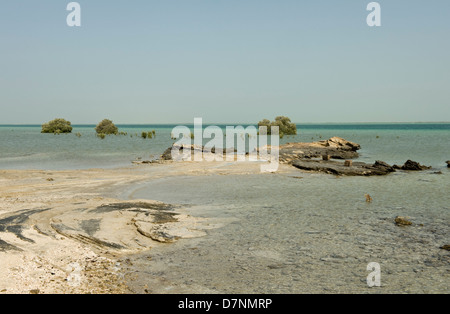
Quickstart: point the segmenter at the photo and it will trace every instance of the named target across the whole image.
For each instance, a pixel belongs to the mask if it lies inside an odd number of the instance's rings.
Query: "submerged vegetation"
[[[42,125],[42,129],[41,133],[52,133],[56,134],[67,133],[71,133],[73,128],[72,129],[71,122],[64,119],[58,118],[60,119],[55,119],[49,122]]]
[[[151,139],[156,136],[156,131],[154,130],[146,132],[145,131],[141,133],[141,137],[145,139]]]

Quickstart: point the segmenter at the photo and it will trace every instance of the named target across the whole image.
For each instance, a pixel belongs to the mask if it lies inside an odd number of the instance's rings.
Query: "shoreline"
[[[126,168],[52,171],[34,170],[0,170],[0,259],[3,265],[0,269],[0,293],[129,293],[130,291],[124,283],[124,277],[128,271],[126,256],[157,247],[164,239],[151,239],[147,232],[155,234],[167,234],[174,239],[204,236],[204,230],[221,226],[186,214],[181,206],[174,205],[174,208],[163,208],[166,204],[150,200],[130,200],[127,194],[141,184],[159,178],[184,175],[193,176],[215,174],[224,175],[254,173],[259,172],[259,165],[223,163],[205,168],[202,163],[169,163],[154,165],[150,167],[132,166]],[[94,212],[107,204],[121,204],[123,208]],[[162,224],[155,225],[160,229],[154,230],[154,219],[164,220]],[[80,285],[71,283],[70,279],[81,277]],[[138,210],[145,211],[137,215],[153,217],[153,220],[135,215]],[[164,221],[171,216],[177,219]],[[135,204],[124,208],[123,204]]]
[[[212,243],[241,223],[234,215],[242,215],[238,212],[227,213],[228,217],[218,217],[213,213],[204,215],[196,209],[192,210],[166,187],[156,188],[155,195],[164,188],[164,194],[157,197],[144,197],[147,190],[163,182],[168,186],[185,182],[197,182],[203,184],[222,178],[232,184],[235,179],[255,178],[252,184],[259,184],[265,180],[288,180],[287,185],[298,184],[302,191],[317,191],[315,187],[334,186],[343,179],[326,174],[305,172],[286,164],[281,164],[276,174],[260,172],[260,163],[244,162],[166,162],[147,165],[135,165],[121,168],[60,171],[24,170],[0,170],[0,256],[3,266],[0,270],[0,293],[94,293],[105,294],[136,293],[165,293],[156,287],[129,286],[137,277],[136,260],[140,256],[147,258],[156,251],[157,267],[162,267],[166,252],[173,259],[181,258],[177,252],[179,248],[183,254],[193,254],[202,251],[201,247],[191,247],[183,243],[200,243],[196,240],[178,242],[182,239],[204,239],[210,248],[220,244]],[[311,244],[300,247],[298,251],[310,255],[304,257],[309,269],[313,271],[330,263],[339,263],[341,258],[345,261],[363,260],[369,252],[402,251],[397,260],[409,256],[411,247],[408,243],[401,243],[403,247],[396,249],[402,233],[421,247],[420,264],[418,268],[426,274],[429,270],[422,260],[429,254],[445,260],[448,254],[438,248],[445,237],[445,228],[434,235],[441,243],[430,242],[431,247],[422,247],[421,237],[429,238],[442,223],[429,221],[430,226],[420,227],[420,218],[423,222],[427,214],[419,216],[417,224],[411,230],[395,227],[390,212],[366,204],[361,193],[361,206],[372,208],[375,212],[354,212],[362,217],[329,224],[324,230],[326,238],[321,238],[315,229],[323,228],[321,221],[333,221],[332,213],[323,212],[324,217],[315,212],[299,212],[301,219],[309,219],[309,223],[304,225],[299,221],[299,230],[305,229],[305,235],[300,235],[299,242],[313,240],[322,249],[318,250]],[[262,271],[268,267],[269,271],[293,267],[303,269],[302,264],[290,262],[285,267],[281,253],[274,252],[262,242],[259,249],[253,248],[239,253],[252,259],[257,258]],[[366,240],[359,248],[349,244],[353,239],[341,234],[339,228],[344,223],[351,223],[344,228],[364,233],[359,235],[367,239],[366,232],[372,236],[377,235],[376,226],[381,223],[383,232],[392,237],[387,246]],[[409,176],[431,176],[431,173],[414,174],[399,173],[390,178],[366,178],[346,177],[346,182],[364,182],[369,185],[379,182],[394,184]],[[333,234],[337,234],[346,251],[335,254],[327,238],[334,239]],[[148,282],[156,284],[171,281],[155,276]],[[175,285],[174,291],[189,292],[189,286]],[[319,292],[312,281],[305,284],[312,292]],[[205,289],[205,285],[197,285],[195,291],[218,292]],[[437,272],[445,271],[439,261],[432,260],[433,265],[440,267]],[[246,272],[252,267],[240,261]],[[236,241],[246,235],[232,234]],[[353,250],[361,251],[359,257],[353,257]],[[239,203],[230,202],[231,207],[240,207]],[[271,264],[264,266],[267,258],[272,259]],[[397,271],[395,266],[390,266],[392,274]],[[222,226],[224,231],[211,233]],[[446,175],[434,177],[442,181]],[[403,214],[404,209],[397,210],[396,214]],[[374,194],[375,203],[381,196]],[[335,291],[327,287],[324,292]],[[349,200],[343,200],[345,207]],[[367,244],[371,247],[362,250]]]

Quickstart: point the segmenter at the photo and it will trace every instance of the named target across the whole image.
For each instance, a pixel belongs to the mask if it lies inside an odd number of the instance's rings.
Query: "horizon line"
[[[450,124],[450,121],[417,121],[413,122],[293,122],[294,124],[299,125],[346,125],[369,124],[375,125],[386,124]],[[114,123],[118,126],[132,125],[136,126],[143,125],[141,126],[154,125],[193,125],[193,122],[186,123],[182,122],[175,122],[169,123]],[[216,122],[210,123],[203,123],[206,125],[256,125],[259,123],[248,123],[242,122],[238,123]],[[14,123],[4,124],[0,123],[0,126],[42,126],[43,123]],[[72,126],[93,126],[97,125],[97,123],[71,123]]]

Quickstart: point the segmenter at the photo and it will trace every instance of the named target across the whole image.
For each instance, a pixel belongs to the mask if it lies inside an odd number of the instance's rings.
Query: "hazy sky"
[[[286,115],[296,122],[389,122],[450,121],[450,0],[380,0],[382,26],[371,28],[366,24],[368,0],[131,0],[78,0],[81,7],[81,27],[69,27],[66,23],[68,0],[0,0],[0,124],[42,123],[57,117],[65,118],[75,123],[96,123],[106,117],[117,123],[192,123],[195,117],[202,117],[205,123],[255,123],[264,118]]]

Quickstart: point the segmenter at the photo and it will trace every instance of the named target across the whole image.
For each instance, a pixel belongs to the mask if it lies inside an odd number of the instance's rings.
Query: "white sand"
[[[159,243],[164,240],[204,236],[207,229],[221,227],[216,222],[189,216],[180,207],[173,210],[174,221],[156,221],[161,210],[136,207],[104,212],[96,210],[100,205],[125,203],[118,199],[131,186],[150,180],[169,176],[218,174],[220,175],[260,173],[260,164],[245,162],[209,162],[197,163],[193,162],[181,163],[169,162],[164,164],[136,165],[128,168],[105,170],[100,169],[64,171],[12,170],[0,172],[0,293],[125,293],[129,292],[122,279],[127,270],[126,255],[149,249],[158,245],[170,245]],[[159,207],[160,203],[147,200],[132,201],[143,202]],[[279,171],[289,171],[289,167],[281,165]],[[173,217],[165,215],[161,218]]]

